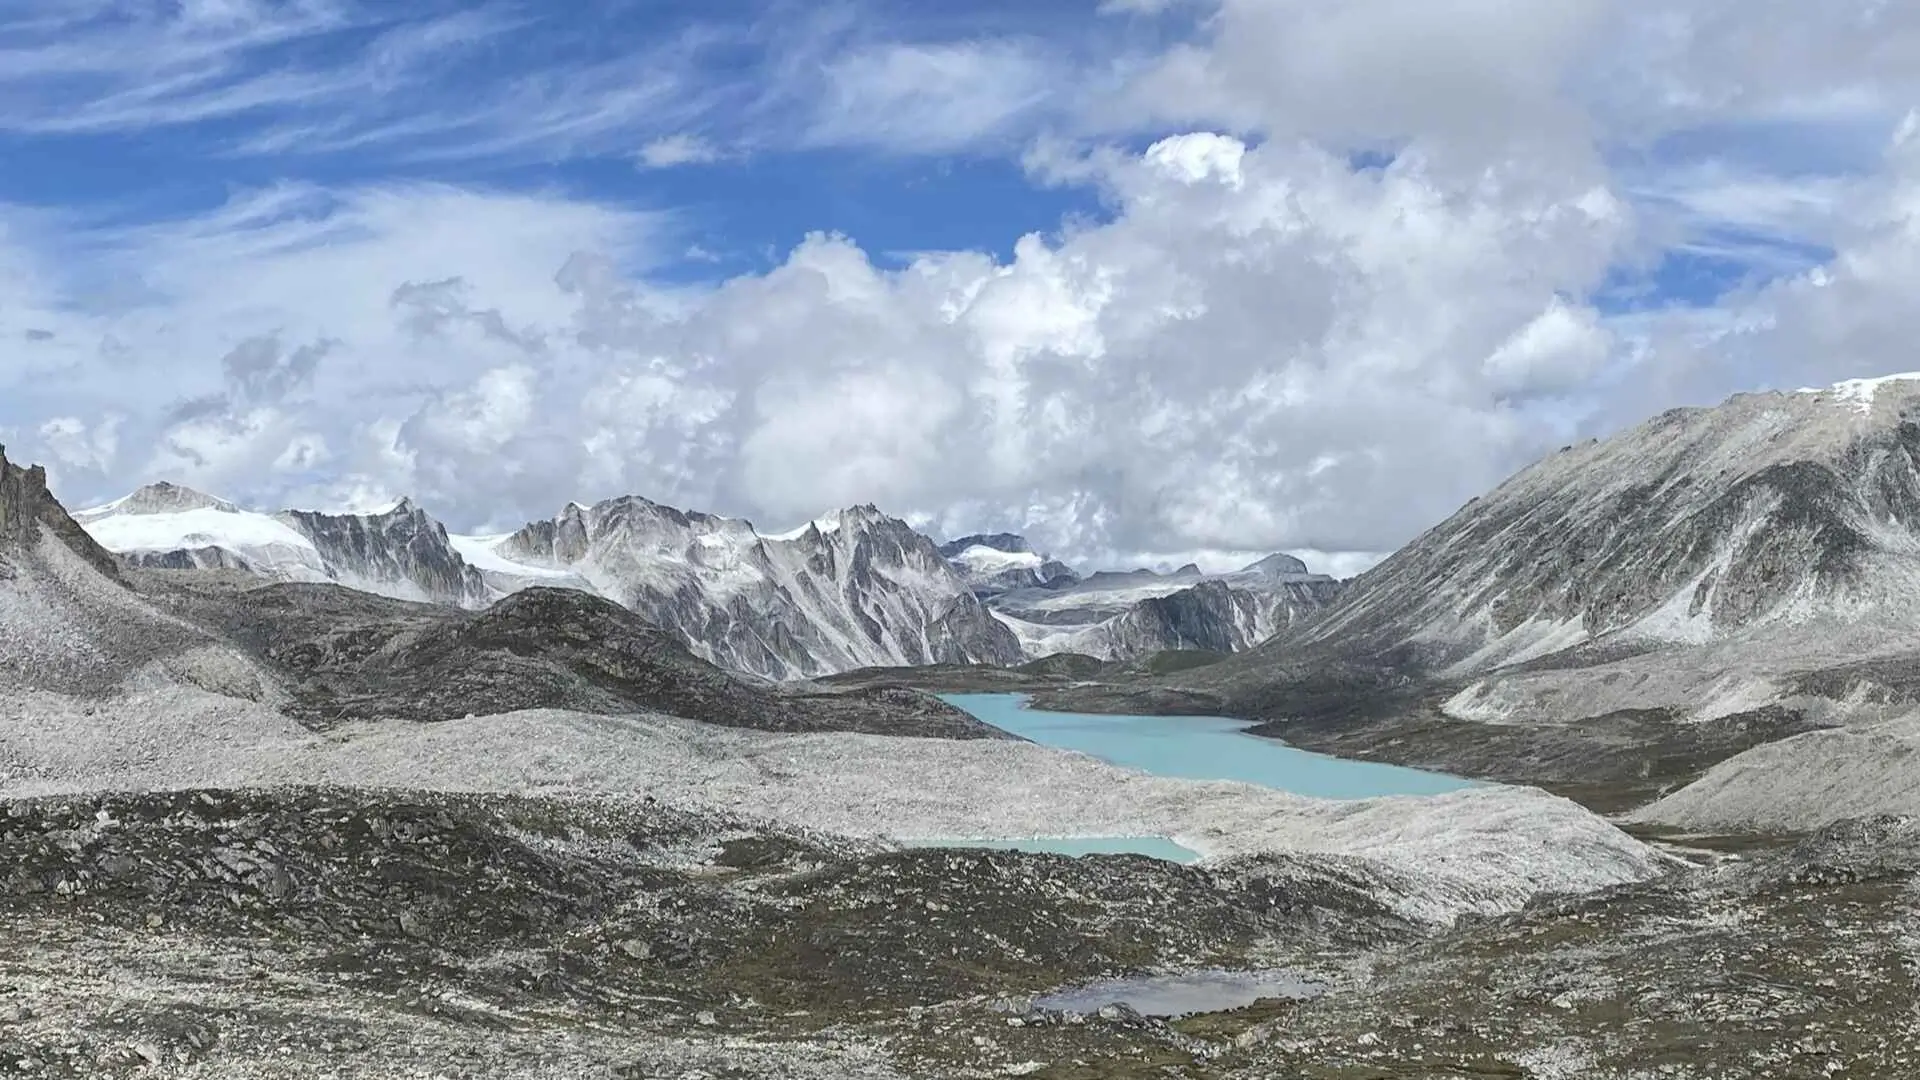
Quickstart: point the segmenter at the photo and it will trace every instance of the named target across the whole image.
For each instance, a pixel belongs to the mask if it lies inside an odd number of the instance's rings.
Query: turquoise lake
[[[1167,717],[1057,713],[1025,708],[1025,694],[951,694],[942,699],[1003,730],[1041,744],[1082,752],[1110,763],[1156,775],[1188,779],[1243,781],[1316,798],[1351,799],[1403,795],[1435,795],[1475,786],[1475,782],[1437,773],[1391,765],[1346,760],[1296,749],[1278,741],[1247,734],[1248,721],[1213,717]]]
[[[1247,734],[1247,721],[1215,717],[1169,717],[1059,713],[1025,708],[1025,694],[949,694],[942,699],[995,726],[1036,743],[1081,752],[1116,765],[1156,775],[1183,779],[1243,781],[1309,797],[1348,800],[1383,796],[1436,795],[1474,786],[1474,782],[1438,773],[1390,765],[1345,760],[1300,750],[1277,741]],[[1198,854],[1166,837],[1113,836],[1101,837],[915,841],[916,846],[975,847],[1057,853],[1075,856],[1132,853],[1184,863],[1197,860]]]

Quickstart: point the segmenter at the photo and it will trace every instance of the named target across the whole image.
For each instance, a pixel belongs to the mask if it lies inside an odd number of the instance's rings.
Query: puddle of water
[[[1107,1005],[1125,1004],[1144,1016],[1169,1018],[1244,1008],[1264,999],[1279,998],[1298,1000],[1320,996],[1327,987],[1287,971],[1230,972],[1214,971],[1108,980],[1058,991],[1032,1000],[1037,1008],[1090,1014]]]
[[[1246,734],[1246,721],[1214,717],[1170,717],[1057,713],[1025,708],[1025,694],[952,694],[942,699],[997,727],[1037,743],[1082,752],[1117,765],[1167,777],[1250,782],[1300,795],[1336,799],[1437,794],[1476,786],[1474,782],[1443,774],[1384,764],[1339,759],[1294,748],[1279,741]]]
[[[904,841],[913,847],[979,848],[1060,854],[1072,856],[1134,854],[1185,864],[1198,862],[1200,854],[1161,836],[1114,836],[1107,837],[1026,838],[1022,839],[927,839]]]

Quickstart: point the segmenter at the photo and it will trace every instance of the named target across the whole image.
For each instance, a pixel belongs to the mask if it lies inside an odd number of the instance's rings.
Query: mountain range
[[[1681,1060],[1730,1074],[1906,1076],[1916,1042],[1910,983],[1920,814],[1920,574],[1920,381],[1893,380],[1688,409],[1541,461],[1345,586],[1278,556],[1236,572],[1062,574],[1015,537],[970,537],[950,551],[867,506],[780,535],[631,498],[577,507],[507,535],[455,537],[406,500],[373,515],[257,514],[179,487],[147,489],[73,519],[37,471],[0,460],[0,905],[12,946],[0,960],[0,1060],[21,1075],[389,1075],[482,1061],[494,1075],[1032,1076],[1045,1060],[1221,1076],[1363,1073],[1639,1077]],[[1086,709],[1238,716],[1297,746],[1507,781],[1430,797],[1344,801],[1146,775],[1012,738],[919,689],[955,672]],[[1326,980],[1307,999],[1162,1023],[1117,1005],[1065,1016],[1037,995],[1119,975],[1278,966]],[[1074,654],[1003,668],[971,651],[1024,625],[1082,644],[1157,606],[1167,635],[1273,635],[1235,654],[1184,647],[1176,664],[1111,664]],[[926,838],[1054,835],[1164,835],[1206,851],[1200,864],[915,846]],[[902,685],[789,675],[881,655],[929,665],[887,669]],[[1213,624],[1179,605],[1252,593],[1284,598]],[[712,660],[763,664],[778,682]]]
[[[703,662],[781,682],[874,668],[898,673],[845,685],[923,684],[922,671],[1025,667],[990,685],[1032,681],[1043,703],[1080,708],[1238,716],[1303,747],[1547,786],[1604,808],[1704,825],[1812,826],[1890,747],[1920,754],[1920,377],[1892,376],[1800,391],[1741,394],[1717,406],[1671,410],[1612,437],[1564,447],[1467,505],[1355,580],[1337,583],[1280,554],[1233,573],[1109,571],[1082,576],[1013,535],[975,535],[940,544],[870,506],[850,508],[783,535],[763,535],[745,521],[677,510],[634,497],[578,506],[505,535],[456,537],[407,500],[374,515],[256,514],[198,492],[161,484],[77,515],[85,560],[109,566],[212,568],[290,582],[335,582],[374,594],[477,611],[532,588],[557,586],[609,601],[666,631]],[[1822,761],[1831,783],[1754,787],[1802,759]],[[1171,651],[1195,658],[1175,664],[1099,665]],[[1900,783],[1863,779],[1853,790],[1882,792],[1903,807]]]
[[[1174,648],[1235,652],[1326,606],[1340,586],[1284,555],[1233,575],[1205,575],[1192,566],[1168,575],[1145,570],[1080,578],[1068,565],[1037,554],[1017,535],[972,536],[941,545],[870,505],[848,508],[785,534],[761,534],[748,521],[680,510],[634,496],[568,506],[553,518],[498,536],[457,536],[408,499],[372,513],[257,512],[178,485],[160,482],[74,516],[97,542],[137,566],[156,569],[225,569],[276,581],[333,583],[397,599],[479,608],[532,586],[570,588],[609,599],[680,635],[696,655],[730,669],[776,680],[808,678],[859,668],[951,664],[1006,665],[1067,651],[1123,660]]]

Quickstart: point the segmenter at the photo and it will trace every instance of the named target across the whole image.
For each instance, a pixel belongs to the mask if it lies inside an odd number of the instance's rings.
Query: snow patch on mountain
[[[131,555],[218,546],[250,557],[248,561],[266,571],[313,571],[313,580],[325,579],[317,548],[310,540],[270,516],[254,513],[208,509],[129,517],[94,517],[99,511],[83,511],[79,519],[97,541],[113,552]]]
[[[138,565],[177,569],[225,567],[245,570],[272,581],[331,583],[400,599],[478,606],[490,599],[486,585],[450,546],[444,527],[404,497],[377,514],[330,514],[311,511],[284,511],[274,515],[245,510],[228,501],[174,484],[147,485],[122,499],[79,512],[74,518],[101,546]]]
[[[488,572],[550,578],[571,576],[564,572],[512,560],[501,554],[497,548],[513,534],[507,533],[486,535],[471,535],[449,534],[449,543],[468,564],[483,572]]]
[[[1894,383],[1920,380],[1920,372],[1908,372],[1865,378],[1858,378],[1837,382],[1828,387],[1812,388],[1801,388],[1796,392],[1801,394],[1830,395],[1836,401],[1852,403],[1857,412],[1870,413],[1879,390]]]
[[[165,556],[178,555],[189,565],[205,565],[204,558],[192,558],[192,553],[217,548],[236,557],[240,566],[278,580],[320,582],[332,579],[320,552],[308,537],[273,515],[243,510],[224,500],[172,484],[155,484],[104,505],[77,512],[73,517],[103,548],[139,563],[165,564]]]
[[[825,534],[836,531],[840,526],[841,522],[838,514],[819,517],[792,529],[777,533],[761,534],[765,539],[779,541],[796,541],[802,539],[810,531]]]
[[[947,557],[951,560],[964,564],[970,571],[981,574],[995,574],[1011,569],[1023,569],[1036,570],[1047,561],[1033,552],[1005,552],[988,546],[975,544]]]
[[[1075,653],[1106,659],[1116,659],[1110,634],[1103,629],[1101,624],[1058,626],[1024,620],[999,610],[991,610],[991,615],[1015,634],[1025,655],[1035,659],[1055,655]]]

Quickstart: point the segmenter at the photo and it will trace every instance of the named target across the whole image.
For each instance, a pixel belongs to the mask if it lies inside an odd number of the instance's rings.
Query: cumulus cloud
[[[463,527],[551,514],[563,500],[630,492],[783,525],[837,505],[868,501],[929,516],[944,529],[1015,525],[1076,556],[1275,549],[1379,550],[1564,434],[1554,417],[1527,413],[1524,397],[1557,391],[1591,363],[1592,317],[1555,298],[1586,293],[1604,272],[1626,219],[1618,203],[1586,187],[1451,188],[1411,155],[1383,171],[1356,171],[1341,158],[1299,143],[1249,147],[1227,136],[1193,132],[1097,167],[1118,211],[1114,221],[1052,241],[1029,236],[1005,263],[970,253],[927,255],[902,268],[881,268],[850,238],[814,235],[770,272],[733,279],[699,297],[668,297],[613,259],[566,251],[646,229],[607,208],[425,190],[295,199],[309,213],[260,212],[255,195],[205,221],[144,230],[138,238],[144,278],[231,335],[251,325],[297,326],[315,345],[260,331],[220,348],[211,332],[198,344],[215,407],[158,414],[153,459],[124,463],[126,479],[163,472],[263,499],[312,490],[309,472],[331,464],[352,488],[412,493]],[[469,215],[458,253],[436,250],[443,216]],[[176,361],[163,372],[168,385],[194,385]]]

